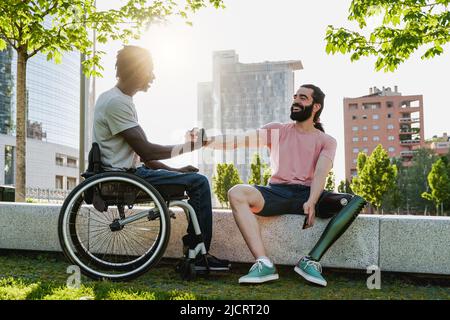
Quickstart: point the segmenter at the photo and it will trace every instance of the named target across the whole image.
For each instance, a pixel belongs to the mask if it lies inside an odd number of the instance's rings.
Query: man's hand
[[[304,229],[306,229],[313,226],[315,221],[315,203],[308,201],[306,202],[305,202],[303,206],[303,210],[306,216],[305,218],[305,222],[303,228]]]
[[[207,137],[206,139],[205,129],[202,128],[200,129],[196,127],[185,133],[185,143],[190,143],[192,147],[192,151],[200,148],[204,146],[206,143]]]
[[[193,166],[189,165],[187,166],[185,166],[181,168],[177,169],[177,171],[182,173],[197,172],[199,171],[199,169]]]

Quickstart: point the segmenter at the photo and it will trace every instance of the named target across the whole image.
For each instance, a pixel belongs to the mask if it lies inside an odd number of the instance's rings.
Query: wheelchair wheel
[[[94,279],[107,279],[115,281],[132,279],[142,274],[159,261],[163,255],[168,244],[170,233],[170,219],[168,209],[164,200],[156,189],[146,181],[132,174],[120,172],[107,172],[98,174],[84,181],[71,192],[63,204],[58,221],[58,231],[60,243],[64,253],[69,260],[80,267],[82,273]]]

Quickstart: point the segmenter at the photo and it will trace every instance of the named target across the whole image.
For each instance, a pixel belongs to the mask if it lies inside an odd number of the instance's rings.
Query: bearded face
[[[312,116],[313,108],[314,101],[309,105],[303,106],[298,103],[293,103],[291,107],[291,111],[290,118],[295,121],[302,122],[306,121],[307,120]]]

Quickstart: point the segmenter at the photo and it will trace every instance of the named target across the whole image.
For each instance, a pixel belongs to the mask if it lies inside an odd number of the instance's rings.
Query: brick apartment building
[[[407,166],[410,162],[416,149],[424,146],[423,95],[413,95],[403,96],[395,85],[394,90],[388,87],[380,89],[374,87],[369,89],[369,95],[356,98],[344,98],[345,157],[345,177],[350,181],[352,177],[356,175],[356,165],[358,153],[363,152],[370,154],[379,143],[387,150],[390,157],[400,157]]]

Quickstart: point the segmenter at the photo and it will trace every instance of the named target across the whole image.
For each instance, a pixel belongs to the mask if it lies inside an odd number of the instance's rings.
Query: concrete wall
[[[326,267],[357,269],[365,270],[369,265],[377,265],[384,271],[425,273],[450,275],[450,251],[448,247],[450,240],[450,217],[400,216],[360,215],[324,256],[321,262]],[[0,206],[0,248],[11,249],[54,251],[61,251],[57,233],[57,224],[60,206],[56,205],[16,204],[2,202]],[[285,215],[271,218],[257,217],[260,222],[265,245],[269,256],[278,264],[293,265],[314,246],[329,220],[316,219],[316,226],[307,230],[301,230],[304,216]],[[235,223],[231,211],[221,210],[214,210],[214,232],[211,253],[222,258],[227,258],[235,262],[253,262],[253,259]],[[172,221],[172,231],[165,257],[180,257],[182,253],[181,236],[185,234],[187,223],[182,211],[175,209],[177,218]]]

